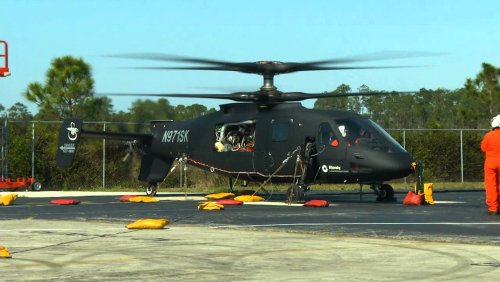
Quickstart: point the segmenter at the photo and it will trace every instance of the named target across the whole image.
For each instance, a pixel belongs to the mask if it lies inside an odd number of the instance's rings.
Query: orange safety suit
[[[488,207],[488,211],[493,212],[499,212],[500,192],[500,128],[494,128],[491,132],[486,133],[481,143],[481,150],[485,153],[486,157],[484,164],[484,177],[486,197],[486,203]]]

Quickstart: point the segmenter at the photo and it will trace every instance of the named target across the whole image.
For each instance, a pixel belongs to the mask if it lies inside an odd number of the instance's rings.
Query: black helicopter
[[[176,160],[219,174],[229,177],[231,191],[233,187],[233,179],[258,182],[291,183],[288,193],[289,200],[301,201],[312,183],[356,183],[370,185],[381,201],[393,201],[394,190],[385,181],[405,177],[411,173],[414,160],[406,150],[375,122],[363,116],[349,111],[310,109],[303,107],[299,101],[310,99],[353,96],[376,95],[381,93],[351,93],[339,94],[291,92],[281,92],[274,85],[274,75],[303,71],[359,69],[395,68],[399,66],[380,67],[376,66],[338,66],[338,64],[391,58],[384,55],[352,58],[346,58],[298,63],[292,62],[264,61],[239,63],[207,59],[156,54],[126,54],[112,57],[119,57],[198,64],[194,66],[162,67],[148,67],[140,69],[166,69],[232,71],[263,75],[263,84],[258,91],[224,94],[103,94],[108,95],[135,95],[221,99],[228,99],[238,102],[220,105],[220,110],[186,121],[159,120],[150,122],[150,133],[107,132],[84,130],[82,119],[66,119],[60,129],[57,162],[59,166],[67,167],[72,164],[80,136],[130,141],[143,153],[138,180],[147,182],[146,195],[157,194],[157,184],[162,182]]]

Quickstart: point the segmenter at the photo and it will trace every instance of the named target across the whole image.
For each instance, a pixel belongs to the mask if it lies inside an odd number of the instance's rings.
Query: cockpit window
[[[336,121],[339,132],[349,146],[363,148],[373,150],[388,152],[403,152],[405,151],[398,142],[391,137],[388,133],[377,124],[369,119],[341,119]]]
[[[406,152],[406,151],[394,138],[376,123],[371,120],[368,119],[367,121],[384,136],[389,143],[395,148],[392,149],[396,152]]]
[[[329,123],[325,122],[320,124],[318,132],[318,140],[321,145],[328,145],[334,147],[338,147],[339,145],[339,141],[338,139],[334,133],[332,128]]]

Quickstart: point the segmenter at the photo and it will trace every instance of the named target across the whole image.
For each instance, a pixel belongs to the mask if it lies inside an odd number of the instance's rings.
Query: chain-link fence
[[[138,169],[138,156],[133,154],[128,161],[121,161],[129,151],[124,142],[108,142],[104,140],[85,138],[81,139],[78,152],[78,156],[70,169],[58,169],[55,160],[57,149],[57,139],[61,121],[9,121],[2,122],[1,159],[1,174],[3,179],[8,177],[13,178],[30,176],[34,177],[43,183],[45,187],[49,186],[62,188],[67,187],[78,187],[82,186],[98,187],[119,186],[123,184],[134,185],[140,185],[135,176]],[[140,132],[147,130],[149,124],[117,122],[85,122],[85,127],[90,130]]]
[[[63,188],[67,186],[106,187],[123,185],[136,187],[141,185],[136,179],[140,162],[140,156],[131,153],[122,142],[109,142],[97,139],[82,139],[79,148],[78,156],[72,168],[68,170],[63,170],[56,167],[55,160],[58,132],[61,122],[57,121],[4,121],[2,126],[1,153],[2,177],[14,177],[33,176],[46,185]],[[480,182],[483,178],[483,165],[484,157],[480,149],[480,142],[487,129],[388,129],[387,131],[412,155],[425,166],[425,180],[439,182]],[[111,131],[144,132],[148,131],[148,124],[115,122],[85,122],[85,128],[94,130]],[[171,185],[175,187],[178,182],[174,179]],[[212,179],[207,182],[217,181]]]
[[[415,158],[425,166],[425,178],[431,181],[458,182],[479,182],[483,180],[483,168],[484,156],[480,149],[480,143],[487,129],[391,129],[387,131]]]

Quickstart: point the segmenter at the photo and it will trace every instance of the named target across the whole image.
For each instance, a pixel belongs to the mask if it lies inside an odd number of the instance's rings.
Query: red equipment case
[[[37,191],[41,190],[41,184],[34,179],[33,177],[29,177],[29,178],[24,177],[22,178],[17,178],[16,181],[12,181],[11,178],[6,178],[3,182],[0,178],[0,190],[12,190],[25,189],[26,191],[31,190]]]

